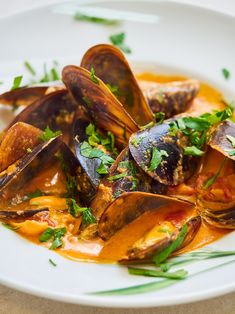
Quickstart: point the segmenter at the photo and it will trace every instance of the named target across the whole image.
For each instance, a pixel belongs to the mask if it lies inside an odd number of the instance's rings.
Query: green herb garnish
[[[60,80],[60,79],[57,69],[53,67],[51,70],[51,73],[52,81],[55,81]]]
[[[157,124],[160,124],[164,121],[165,117],[165,113],[163,112],[159,112],[154,114],[155,118]]]
[[[226,137],[231,144],[233,148],[235,148],[235,137],[231,136],[232,135],[227,135]],[[228,156],[234,156],[235,154],[235,149],[232,149],[233,150],[229,150],[225,151],[230,155]]]
[[[39,138],[42,142],[46,142],[53,138],[54,138],[61,135],[62,134],[61,131],[57,131],[55,132],[50,129],[49,126],[47,126],[43,133],[39,136]]]
[[[182,269],[178,270],[174,272],[165,272],[161,270],[155,270],[139,268],[135,268],[129,267],[128,269],[128,273],[134,275],[139,275],[151,277],[158,277],[172,279],[183,279],[187,276],[188,272]]]
[[[117,97],[119,94],[119,90],[118,86],[109,84],[108,82],[106,85],[113,94]]]
[[[8,229],[14,231],[18,231],[16,230],[20,229],[20,226],[13,226],[8,223],[6,223],[2,222],[2,226],[3,226]]]
[[[124,43],[125,41],[125,33],[123,32],[116,34],[110,36],[109,39],[111,43],[115,46],[116,46],[125,53],[131,53],[131,49]]]
[[[119,179],[127,176],[127,173],[125,172],[112,176],[108,177],[108,180],[111,181],[115,181]]]
[[[199,149],[195,146],[188,146],[190,147],[185,147],[184,150],[184,155],[198,156],[202,156],[205,152]]]
[[[228,80],[230,76],[230,73],[228,69],[224,68],[222,68],[222,73],[225,79]]]
[[[80,215],[82,215],[82,222],[83,226],[86,226],[93,223],[96,223],[96,217],[92,214],[91,209],[92,208],[84,207],[80,207],[76,202],[74,199],[68,199],[67,201],[68,209],[69,213],[74,217],[76,218]]]
[[[11,86],[11,90],[14,90],[19,88],[22,80],[23,78],[22,74],[21,76],[18,76],[14,78],[12,88]]]
[[[51,259],[49,259],[49,263],[53,266],[56,267],[58,265]]]
[[[92,82],[93,82],[98,85],[99,85],[99,80],[97,76],[95,75],[95,71],[93,67],[91,67],[90,75]]]
[[[226,161],[227,161],[227,157],[226,159],[225,157],[221,164],[216,174],[209,178],[203,185],[204,189],[207,189],[212,186],[219,176],[224,166]]]
[[[161,262],[162,263],[177,249],[181,246],[185,238],[188,229],[186,224],[185,223],[182,227],[181,231],[180,231],[178,236],[175,241],[172,242],[169,246],[159,253],[158,252],[155,256],[154,254],[153,260],[157,266],[161,266]]]
[[[118,20],[116,20],[108,19],[94,16],[86,15],[81,13],[77,13],[74,15],[74,19],[78,21],[90,22],[91,23],[107,25],[116,25],[120,23]]]
[[[50,248],[51,249],[53,250],[61,246],[62,246],[63,242],[62,243],[62,238],[65,234],[67,230],[65,227],[61,227],[63,228],[55,228],[57,229],[48,228],[43,232],[39,238],[39,241],[42,242],[46,242],[50,240],[54,240],[53,241]]]
[[[141,143],[144,138],[144,136],[140,136],[138,137],[133,137],[133,140],[132,138],[130,142],[134,147],[138,148],[138,147]]]
[[[156,169],[159,166],[162,161],[162,157],[166,157],[170,156],[168,154],[165,150],[160,150],[160,151],[155,147],[153,147],[152,151],[152,155],[150,163],[148,170],[148,171],[152,171]]]
[[[28,61],[25,61],[24,64],[25,67],[30,73],[31,74],[34,76],[36,75],[36,72],[32,66]]]
[[[27,198],[28,200],[31,199],[45,195],[44,194],[40,189],[36,189],[34,192],[30,193],[27,194]]]

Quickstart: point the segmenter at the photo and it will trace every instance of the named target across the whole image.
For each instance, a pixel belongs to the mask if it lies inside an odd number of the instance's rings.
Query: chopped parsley
[[[25,61],[24,64],[25,68],[28,70],[31,75],[35,76],[36,75],[36,71],[35,70],[32,66],[28,61]]]
[[[163,112],[158,112],[154,114],[155,118],[157,124],[160,124],[164,121],[165,117],[165,113]]]
[[[51,67],[51,73],[52,81],[56,81],[61,79],[60,78],[57,70],[54,66],[52,69]]]
[[[43,232],[39,238],[39,241],[42,242],[47,242],[50,240],[52,240],[52,245],[51,243],[50,249],[53,250],[61,246],[62,246],[63,242],[62,243],[62,238],[65,234],[67,230],[66,227],[61,227],[63,228],[59,228],[51,229],[53,228],[48,228]]]
[[[71,215],[76,218],[82,215],[82,223],[84,227],[91,224],[96,223],[96,217],[92,214],[91,209],[92,208],[84,207],[80,207],[76,202],[74,199],[68,199],[67,202],[68,210]]]
[[[109,39],[112,44],[117,47],[125,53],[129,54],[130,52],[131,54],[131,50],[125,43],[125,36],[126,36],[124,32],[120,32],[122,33],[115,34],[110,36]]]
[[[184,150],[184,155],[198,156],[202,156],[204,153],[205,152],[199,149],[195,146],[187,146],[189,147],[185,147]]]
[[[53,266],[56,267],[58,265],[51,259],[49,259],[49,263]]]
[[[219,176],[224,166],[227,159],[228,158],[224,158],[224,159],[221,164],[216,174],[209,178],[203,185],[204,189],[207,189],[213,185]]]
[[[138,147],[141,143],[145,137],[144,136],[140,136],[138,137],[133,137],[133,140],[132,138],[130,142],[134,147],[138,148]]]
[[[152,156],[150,161],[150,165],[149,166],[148,171],[153,171],[159,166],[162,161],[162,157],[168,157],[168,153],[164,150],[160,150],[160,151],[155,147],[153,147],[152,152]]]
[[[40,189],[36,189],[34,192],[26,194],[28,195],[26,196],[28,200],[31,199],[45,195],[44,194]]]
[[[19,88],[23,78],[22,74],[21,76],[18,76],[14,78],[13,83],[11,89],[12,90],[18,89]]]
[[[224,68],[222,68],[222,73],[225,79],[228,80],[230,76],[230,73],[228,69]]]
[[[118,86],[109,84],[108,82],[106,85],[111,92],[117,97],[119,94],[119,90]]]
[[[99,80],[97,76],[95,75],[95,71],[93,67],[92,68],[91,66],[90,77],[92,81],[93,82],[98,85],[99,85]]]
[[[74,15],[74,19],[78,21],[90,22],[91,23],[107,25],[116,25],[120,23],[118,20],[108,19],[94,16],[86,15],[78,12]]]
[[[108,180],[111,181],[115,181],[119,179],[127,176],[127,172],[125,172],[112,176],[108,177]]]
[[[43,133],[39,136],[39,138],[42,142],[46,142],[53,138],[54,138],[61,135],[62,134],[61,131],[57,131],[55,132],[50,129],[49,126],[47,126]]]

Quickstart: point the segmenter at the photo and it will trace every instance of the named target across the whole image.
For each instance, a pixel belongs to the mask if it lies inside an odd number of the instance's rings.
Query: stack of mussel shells
[[[66,175],[77,177],[77,200],[81,206],[90,207],[98,222],[85,228],[81,225],[80,232],[83,237],[89,239],[99,237],[107,241],[125,226],[148,211],[160,210],[163,206],[168,208],[183,207],[186,213],[177,224],[166,220],[163,224],[155,226],[144,234],[128,251],[122,263],[149,259],[157,251],[161,251],[176,239],[183,225],[187,224],[187,232],[181,248],[191,242],[199,230],[202,219],[217,227],[234,229],[235,225],[235,211],[234,204],[208,202],[201,197],[189,199],[181,195],[171,195],[171,188],[187,182],[198,174],[203,157],[184,155],[184,148],[189,144],[188,139],[179,132],[172,135],[170,123],[179,117],[188,116],[187,112],[199,91],[200,83],[196,80],[184,80],[176,82],[162,83],[137,80],[123,54],[114,46],[102,44],[92,47],[85,53],[80,66],[69,65],[64,68],[62,74],[63,83],[56,84],[52,87],[46,86],[23,87],[0,95],[0,103],[5,106],[19,105],[23,109],[4,130],[1,136],[0,151],[0,184],[1,202],[0,219],[10,221],[31,219],[40,212],[48,212],[48,208],[29,209],[28,203],[19,210],[14,210],[14,205],[25,202],[23,198],[17,197],[17,193],[46,166],[53,164],[59,154],[63,158]],[[115,148],[105,150],[105,154],[112,162],[107,174],[101,175],[97,171],[102,162],[100,158],[85,156],[82,152],[84,142],[88,142],[87,127],[92,123],[101,135],[112,134],[115,139]],[[227,152],[233,148],[226,137],[227,133],[235,137],[235,129],[233,121],[227,120],[214,127],[210,140],[206,144],[205,150],[216,150],[230,160],[235,159]],[[153,148],[166,153],[158,167],[149,169]],[[61,134],[41,143],[38,139],[47,127],[54,131],[61,131]],[[155,121],[160,112],[165,114],[165,121]]]

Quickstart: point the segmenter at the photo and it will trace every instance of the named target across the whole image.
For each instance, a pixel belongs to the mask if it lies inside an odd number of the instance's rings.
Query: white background
[[[66,304],[42,299],[12,290],[0,285],[0,314],[40,314],[44,313],[57,314],[71,314],[75,313],[94,314],[98,314],[102,313],[107,314],[189,314],[201,313],[206,314],[235,314],[235,293],[234,293],[207,301],[192,304],[154,309],[128,310],[92,308]],[[50,4],[61,2],[57,0],[0,0],[0,17],[5,17],[26,10]],[[180,0],[180,2],[194,4],[214,9],[235,16],[235,0]],[[5,252],[1,252],[0,257]]]

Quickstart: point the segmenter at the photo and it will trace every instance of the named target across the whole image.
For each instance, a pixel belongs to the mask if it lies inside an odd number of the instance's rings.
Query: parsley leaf
[[[44,195],[44,194],[40,189],[36,189],[34,192],[30,193],[27,194],[27,198],[28,200],[34,198],[39,197]]]
[[[110,36],[109,39],[111,43],[115,46],[116,46],[125,53],[131,53],[131,49],[124,43],[125,39],[125,33],[123,32],[116,34]]]
[[[124,177],[127,176],[127,172],[124,172],[113,176],[111,176],[107,179],[110,181],[114,181]]]
[[[82,222],[83,226],[87,226],[88,225],[96,222],[96,217],[92,214],[91,209],[92,208],[84,207],[80,207],[76,202],[74,199],[68,199],[67,202],[68,210],[71,215],[76,218],[81,214],[82,216]]]
[[[167,157],[169,156],[167,152],[164,150],[160,150],[160,151],[155,147],[153,147],[152,151],[152,155],[149,168],[148,167],[148,171],[152,171],[156,169],[162,161],[162,157]]]
[[[43,133],[39,136],[39,138],[42,142],[46,142],[53,138],[54,138],[62,134],[61,131],[58,131],[54,132],[48,127],[50,126],[47,126]]]
[[[158,252],[155,256],[154,254],[153,260],[157,266],[161,266],[159,265],[166,260],[169,256],[172,253],[181,246],[184,240],[188,230],[186,223],[182,227],[181,231],[180,231],[178,236],[175,241],[172,242],[169,246],[159,253]]]
[[[18,76],[14,78],[12,88],[11,86],[11,90],[14,90],[19,88],[23,77],[22,75],[20,76]]]
[[[189,128],[194,130],[201,131],[207,130],[210,126],[210,124],[207,120],[200,117],[186,117],[182,119],[184,123],[185,126]]]
[[[228,69],[224,68],[222,68],[222,73],[225,79],[228,80],[230,76],[230,73]]]
[[[227,135],[226,137],[230,142],[233,148],[235,148],[235,137],[231,136],[232,135]]]
[[[190,147],[185,147],[184,150],[184,155],[198,156],[202,156],[204,153],[205,152],[199,149],[195,146],[188,146]]]
[[[90,75],[92,82],[93,82],[98,85],[99,85],[99,80],[97,76],[95,75],[95,71],[93,67],[91,67]]]
[[[163,112],[158,112],[154,114],[156,122],[159,124],[160,124],[164,121],[165,117],[165,113]]]
[[[108,82],[106,85],[113,94],[117,97],[119,94],[119,90],[118,86],[109,84]]]
[[[39,238],[39,241],[42,242],[46,242],[52,239],[53,241],[50,248],[51,249],[53,250],[61,246],[63,243],[61,238],[64,236],[67,230],[65,227],[61,227],[63,228],[59,228],[51,229],[53,228],[48,228],[43,232]]]

